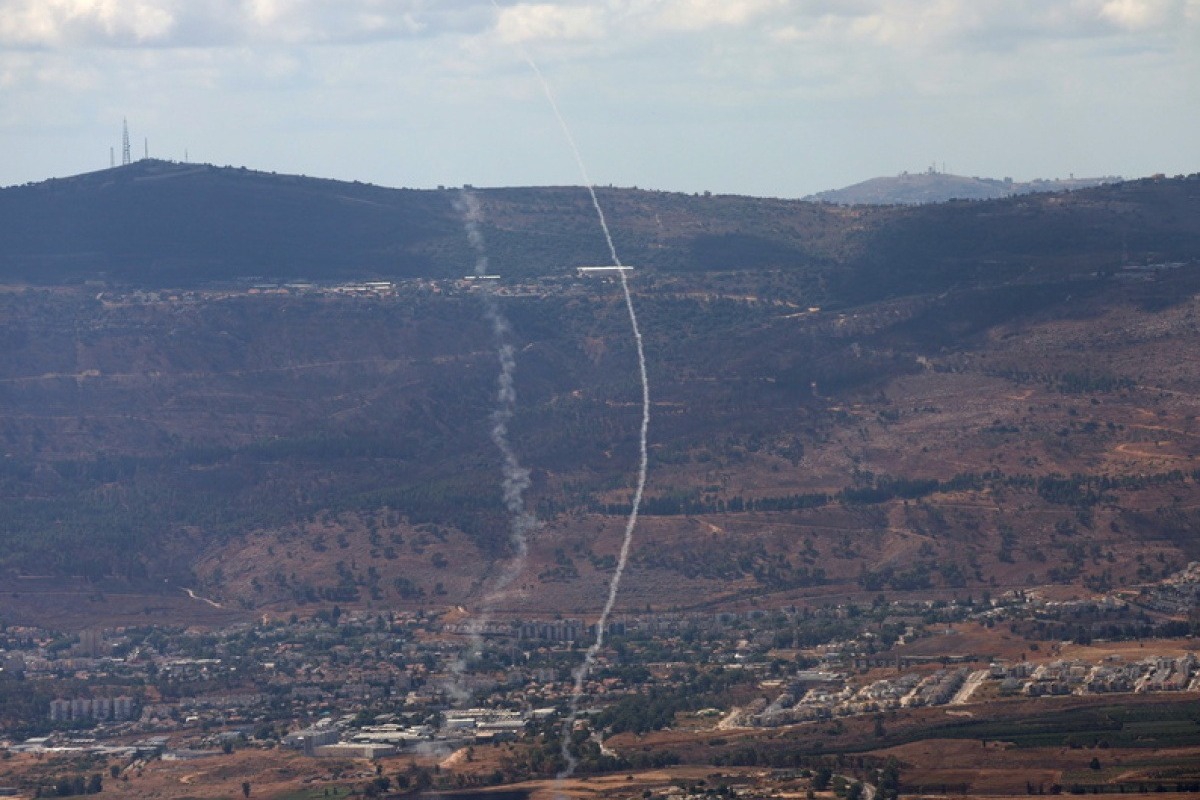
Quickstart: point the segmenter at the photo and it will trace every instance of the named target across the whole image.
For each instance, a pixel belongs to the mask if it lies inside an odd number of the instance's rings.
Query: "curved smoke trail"
[[[516,402],[515,379],[515,349],[509,340],[511,328],[490,288],[490,284],[486,284],[481,295],[485,317],[491,325],[500,368],[497,380],[497,404],[490,417],[492,424],[490,437],[502,456],[502,477],[501,486],[504,504],[509,514],[509,541],[512,555],[484,597],[481,613],[471,633],[469,654],[477,657],[482,651],[483,641],[482,630],[490,620],[496,604],[509,586],[523,571],[528,551],[528,534],[537,527],[536,517],[525,507],[524,492],[531,486],[530,471],[521,465],[509,440],[508,427],[514,415]],[[487,275],[488,259],[481,229],[482,212],[477,196],[464,189],[455,205],[462,215],[468,240],[476,255],[474,270],[476,276]],[[465,667],[463,657],[450,668],[460,681]],[[460,699],[465,699],[465,692],[457,683],[449,689]]]
[[[648,466],[648,450],[647,445],[650,414],[650,394],[643,340],[626,275],[623,269],[618,272],[635,344],[642,390],[642,419],[640,428],[638,476],[630,513],[627,520],[616,569],[610,581],[608,595],[596,627],[596,638],[585,654],[584,660],[574,672],[574,685],[569,714],[562,731],[561,752],[567,765],[556,776],[560,780],[570,777],[574,772],[578,762],[570,750],[570,740],[585,682],[604,643],[607,626],[627,564],[647,478]],[[622,266],[604,213],[572,132],[561,112],[548,82],[534,60],[523,48],[519,48],[523,58],[536,77],[570,148],[597,216],[614,265]],[[499,10],[496,0],[492,0],[492,5]]]
[[[620,550],[616,570],[610,582],[607,599],[596,626],[596,638],[586,652],[583,661],[574,673],[574,685],[568,718],[563,728],[561,750],[567,765],[556,777],[561,781],[573,774],[578,762],[569,747],[572,733],[584,687],[584,683],[604,642],[608,620],[614,606],[630,551],[648,473],[648,450],[647,445],[650,411],[649,385],[642,337],[624,269],[619,272],[624,297],[636,346],[642,390],[642,417],[639,441],[640,452],[637,483]],[[588,188],[611,246],[611,238],[590,182]],[[621,266],[613,250],[614,262]]]

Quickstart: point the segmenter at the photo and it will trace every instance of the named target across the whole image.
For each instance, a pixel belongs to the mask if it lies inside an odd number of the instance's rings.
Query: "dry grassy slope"
[[[649,495],[702,486],[711,498],[768,497],[842,489],[870,475],[948,480],[959,474],[997,472],[1004,476],[984,486],[860,506],[836,504],[801,511],[642,516],[621,601],[623,609],[709,607],[766,593],[779,602],[877,594],[860,580],[863,571],[906,573],[919,563],[930,564],[929,589],[965,593],[1051,582],[1121,586],[1156,579],[1199,555],[1186,527],[1200,500],[1200,486],[1191,476],[1200,440],[1196,417],[1200,393],[1190,359],[1200,342],[1200,300],[1192,296],[1167,308],[1146,308],[1125,290],[1091,297],[1063,318],[1053,309],[984,329],[967,347],[922,355],[921,368],[874,384],[868,390],[818,398],[821,406],[775,422],[778,436],[799,420],[806,426],[803,457],[794,462],[763,447],[719,446],[720,430],[683,460],[654,464]],[[282,562],[319,585],[337,560],[349,564],[361,583],[372,567],[381,574],[382,603],[399,602],[390,586],[401,576],[427,591],[422,603],[478,602],[479,580],[493,562],[460,537],[415,551],[411,532],[393,560],[372,552],[359,519],[350,516],[308,527],[301,540],[345,531],[350,545],[315,556],[310,547],[266,532],[209,555],[199,567],[215,592],[259,602],[266,598],[246,589],[251,575],[267,586]],[[616,554],[622,529],[620,516],[577,512],[550,519],[534,536],[529,563],[500,607],[515,614],[595,609],[610,571],[601,559]],[[1183,470],[1181,480],[1109,490],[1099,502],[1086,506],[1049,500],[1017,478],[1053,475],[1152,476]],[[789,583],[799,569],[823,568],[827,582],[808,586]],[[1091,376],[1100,387],[1078,392],[1063,383],[1073,376]],[[220,562],[240,564],[219,587],[212,578]],[[541,493],[572,480],[570,473],[548,476]],[[432,552],[446,552],[449,563],[440,570],[431,566]],[[615,503],[628,495],[619,485],[606,496]],[[680,387],[658,386],[659,392],[680,393]],[[863,332],[879,331],[860,317]],[[433,594],[438,581],[448,594]],[[669,443],[655,438],[656,451]]]

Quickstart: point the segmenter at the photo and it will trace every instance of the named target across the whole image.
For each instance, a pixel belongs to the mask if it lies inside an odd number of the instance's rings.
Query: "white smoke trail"
[[[610,581],[607,599],[596,627],[596,638],[585,654],[584,660],[574,673],[574,685],[568,718],[563,728],[561,752],[568,765],[556,775],[560,781],[570,777],[579,763],[570,750],[570,741],[584,689],[584,684],[604,643],[608,620],[612,612],[627,563],[647,479],[648,467],[648,435],[650,412],[650,396],[643,340],[624,269],[619,272],[625,302],[635,340],[642,390],[642,417],[639,439],[639,465],[637,482],[620,550],[616,569]],[[600,208],[590,182],[588,188],[598,212]],[[611,242],[602,212],[600,218],[611,248]],[[613,250],[614,262],[621,265]]]
[[[483,632],[504,592],[523,571],[528,551],[528,536],[537,526],[536,517],[525,507],[524,494],[531,484],[529,470],[521,466],[509,440],[508,427],[514,415],[517,397],[515,387],[515,349],[509,340],[511,327],[502,312],[489,284],[485,282],[481,296],[485,317],[491,325],[500,367],[497,383],[497,404],[491,415],[492,426],[490,436],[502,457],[502,497],[509,516],[509,541],[511,553],[508,561],[484,597],[479,617],[472,625],[468,655],[478,657],[483,649]],[[468,240],[476,255],[474,274],[479,277],[488,274],[488,259],[481,229],[482,211],[477,196],[464,189],[455,205],[462,215]],[[465,665],[465,655],[450,666],[456,680],[449,690],[459,702],[467,699],[467,693],[460,686]]]
[[[625,303],[635,341],[642,391],[642,417],[639,440],[639,463],[636,487],[621,546],[616,569],[610,581],[608,595],[596,627],[596,638],[585,654],[584,660],[574,672],[574,685],[569,714],[563,728],[561,752],[567,765],[556,777],[561,781],[573,775],[578,762],[570,750],[571,733],[578,714],[578,707],[584,691],[584,684],[604,643],[608,620],[613,609],[627,563],[647,479],[648,465],[648,434],[650,415],[650,394],[643,340],[628,283],[625,270],[618,270]],[[614,265],[622,266],[604,213],[576,142],[570,128],[562,114],[550,85],[532,57],[518,45],[522,57],[536,77],[573,155],[597,216]],[[496,0],[491,0],[493,7],[500,10]]]
[[[537,519],[525,508],[524,493],[531,485],[529,470],[521,466],[508,438],[508,426],[514,414],[516,402],[515,379],[515,349],[509,341],[511,327],[501,311],[489,283],[485,283],[482,295],[485,316],[491,324],[497,347],[499,365],[497,405],[491,416],[492,423],[491,438],[502,456],[503,479],[502,484],[503,500],[510,515],[510,542],[513,548],[514,558],[492,588],[489,597],[495,599],[518,575],[527,554],[527,535],[537,526]],[[464,189],[461,204],[469,240],[477,255],[475,273],[478,277],[488,273],[488,261],[480,225],[482,213],[477,197]]]

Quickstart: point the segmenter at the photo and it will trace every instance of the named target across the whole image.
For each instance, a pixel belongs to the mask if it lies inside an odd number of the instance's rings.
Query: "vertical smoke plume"
[[[650,417],[650,395],[643,341],[625,271],[619,270],[621,286],[635,344],[642,390],[642,416],[639,439],[639,463],[637,480],[630,513],[627,519],[616,569],[610,581],[607,598],[596,626],[596,638],[585,654],[584,660],[574,673],[574,685],[569,714],[562,731],[561,753],[567,765],[556,776],[560,781],[573,775],[578,763],[570,749],[572,730],[578,714],[578,707],[584,691],[584,684],[604,643],[608,623],[627,564],[647,478],[648,466],[647,442]],[[537,79],[572,153],[594,208],[614,265],[622,266],[604,213],[572,132],[560,110],[551,87],[536,63],[524,49],[520,48],[521,55]],[[499,10],[496,0],[492,0],[492,6]]]
[[[500,370],[497,380],[497,404],[491,414],[491,438],[502,457],[502,475],[501,486],[503,501],[509,515],[509,543],[511,555],[485,595],[480,615],[473,626],[469,656],[478,656],[482,650],[484,628],[490,620],[496,604],[524,568],[528,550],[528,536],[537,526],[536,517],[525,507],[524,494],[531,484],[529,469],[522,467],[510,442],[508,427],[514,415],[517,398],[515,388],[515,350],[510,341],[511,328],[488,284],[484,284],[481,295],[485,317],[491,325],[493,338],[496,344]],[[482,212],[477,196],[464,189],[455,205],[463,217],[467,238],[476,256],[474,271],[475,276],[487,275],[488,259],[481,229]],[[465,668],[464,658],[460,658],[451,668],[459,680]],[[467,694],[457,685],[449,688],[461,701]]]

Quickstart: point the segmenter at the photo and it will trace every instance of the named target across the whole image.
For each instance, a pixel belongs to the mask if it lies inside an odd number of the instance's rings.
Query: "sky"
[[[594,183],[677,191],[797,197],[879,176],[937,168],[957,174],[1014,179],[1200,173],[1200,0],[448,0],[0,0],[0,186],[108,168],[112,149],[120,162],[122,119],[127,119],[135,157],[150,156],[406,187],[579,184],[581,173],[527,57],[544,73]]]

